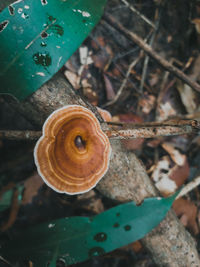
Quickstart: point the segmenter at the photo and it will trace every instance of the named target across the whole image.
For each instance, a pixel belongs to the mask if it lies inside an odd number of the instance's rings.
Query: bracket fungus
[[[45,182],[48,185],[57,192],[70,194],[72,195],[87,192],[95,186],[108,170],[109,163],[111,152],[111,148],[109,140],[105,133],[101,130],[100,123],[92,112],[86,108],[76,105],[68,105],[52,113],[47,119],[43,126],[43,134],[36,144],[34,152],[34,157],[38,172]]]

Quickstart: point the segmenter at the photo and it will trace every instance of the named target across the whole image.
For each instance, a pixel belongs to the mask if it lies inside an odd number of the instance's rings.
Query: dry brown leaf
[[[162,141],[162,139],[161,138],[157,138],[152,140],[151,140],[146,143],[147,146],[154,148],[158,147]]]
[[[88,87],[84,87],[83,89],[83,93],[84,95],[87,99],[92,105],[97,106],[98,102],[98,96],[96,92],[91,89],[93,88]]]
[[[92,57],[94,64],[95,67],[101,70],[105,70],[104,69],[108,63],[109,62],[109,58],[108,55],[107,55],[102,51],[97,54],[93,55],[92,56]]]
[[[197,235],[199,233],[199,229],[196,221],[197,215],[197,208],[194,203],[193,203],[189,200],[182,198],[180,198],[176,200],[175,201],[173,204],[173,208],[176,214],[180,219],[180,220],[183,224],[186,227],[195,235]]]
[[[164,156],[155,166],[151,177],[155,183],[155,185],[162,195],[166,197],[176,192],[177,188],[176,182],[172,180],[169,176],[170,168],[170,164],[171,162],[169,157],[168,156]]]
[[[21,204],[26,205],[26,204],[30,204],[35,196],[38,194],[38,191],[44,183],[42,179],[38,174],[39,173],[36,173],[33,175],[25,181],[24,186],[24,192]]]
[[[186,84],[184,84],[180,81],[178,82],[177,83],[177,88],[179,92],[182,102],[186,109],[188,113],[192,113],[196,110],[197,106],[196,101],[197,94],[196,93],[191,87]]]
[[[200,34],[200,18],[196,18],[192,20],[192,23],[195,24],[195,27],[198,34]]]
[[[108,76],[104,74],[104,79],[106,92],[107,100],[109,100],[109,101],[113,99],[114,99],[115,95],[116,95],[114,91],[113,86],[108,77],[106,77]]]
[[[112,120],[112,116],[109,111],[106,110],[101,108],[97,107],[97,109],[101,116],[104,120],[104,121],[109,122],[113,121]]]
[[[157,115],[156,120],[161,121],[163,121],[167,119],[172,116],[176,116],[177,115],[177,111],[174,108],[170,102],[171,101],[167,101],[164,103],[160,103],[160,105],[158,107],[157,111]]]
[[[85,194],[78,195],[77,198],[79,200],[89,200],[89,204],[87,204],[87,209],[95,213],[96,214],[98,214],[104,211],[104,206],[101,199],[100,198],[96,198],[96,192],[94,190],[90,190],[90,191],[85,193]]]
[[[67,78],[73,87],[73,88],[77,90],[80,89],[80,76],[75,73],[72,72],[67,70],[67,71],[64,72],[65,77]]]
[[[164,196],[168,196],[176,192],[177,189],[182,185],[183,185],[189,176],[189,170],[190,172],[188,161],[186,155],[181,154],[177,149],[175,149],[173,145],[168,143],[163,143],[162,146],[169,154],[173,162],[170,160],[169,156],[166,156],[161,159],[156,165],[152,174],[152,179],[154,180],[155,184],[158,189]]]
[[[174,162],[175,163],[180,166],[183,166],[185,162],[186,158],[186,156],[182,154],[176,149],[175,148],[172,144],[166,142],[162,144],[163,149],[168,152],[170,156]]]
[[[155,106],[156,100],[155,96],[147,94],[144,94],[146,95],[142,98],[140,100],[138,104],[141,109],[143,113],[148,115],[152,110]]]
[[[189,176],[190,171],[189,166],[187,159],[186,157],[184,163],[182,166],[175,165],[170,171],[169,174],[170,179],[174,181],[175,181],[176,184],[178,188],[183,185],[188,178]]]

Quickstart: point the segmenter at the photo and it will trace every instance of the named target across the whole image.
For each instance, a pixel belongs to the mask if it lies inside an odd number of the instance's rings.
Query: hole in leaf
[[[0,22],[0,32],[2,32],[7,26],[9,22],[7,19],[5,22],[4,20],[1,24]]]

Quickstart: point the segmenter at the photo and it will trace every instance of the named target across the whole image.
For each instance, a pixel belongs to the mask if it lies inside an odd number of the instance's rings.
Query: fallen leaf
[[[90,103],[96,106],[98,103],[98,96],[96,92],[92,89],[92,85],[89,80],[90,78],[89,74],[87,74],[87,78],[82,79],[81,84],[83,88],[83,93],[84,95]]]
[[[155,148],[159,146],[162,140],[160,139],[162,138],[158,138],[151,140],[146,143],[147,146],[150,147]]]
[[[98,96],[96,92],[91,89],[93,88],[88,87],[84,87],[83,89],[83,93],[84,95],[91,104],[95,106],[98,104]]]
[[[180,166],[183,166],[185,162],[186,156],[182,154],[176,149],[175,148],[172,144],[166,142],[162,144],[163,149],[168,152],[170,156],[174,162],[175,163]]]
[[[114,99],[115,95],[116,95],[114,91],[113,86],[110,80],[107,76],[107,75],[104,74],[103,77],[104,75],[104,80],[105,84],[106,94],[107,100],[111,100]]]
[[[161,194],[166,197],[176,192],[177,188],[178,188],[175,181],[172,180],[169,176],[170,168],[170,164],[171,162],[169,156],[164,156],[156,165],[154,169],[151,177],[155,183],[155,185]]]
[[[112,116],[109,111],[106,110],[101,108],[97,107],[97,109],[101,116],[104,120],[104,121],[109,122],[113,121],[112,120]]]
[[[169,119],[167,118],[173,116],[177,115],[177,113],[175,109],[173,108],[172,104],[168,101],[169,102],[161,103],[160,104],[158,107],[157,118],[158,121],[163,121],[167,119]]]
[[[142,98],[140,100],[138,104],[144,114],[149,114],[155,106],[156,100],[155,96],[147,94],[144,94],[146,95]]]
[[[198,34],[200,34],[200,18],[196,18],[192,20],[192,23],[195,24],[195,27]]]
[[[89,52],[87,47],[85,46],[81,46],[79,49],[80,61],[82,65],[88,65],[93,63],[93,61],[91,56]]]
[[[170,160],[169,156],[164,156],[156,165],[154,169],[152,174],[152,178],[155,183],[156,186],[163,196],[168,196],[176,191],[180,186],[184,184],[187,179],[188,179],[190,170],[189,167],[188,161],[186,155],[181,154],[177,149],[175,149],[173,145],[168,143],[163,143],[162,146],[169,154],[171,158]]]
[[[177,88],[179,92],[182,102],[186,109],[188,113],[192,113],[196,110],[197,106],[196,100],[197,96],[196,92],[189,86],[187,84],[183,84],[180,80],[178,83],[177,81]]]
[[[108,64],[109,60],[108,54],[107,56],[104,51],[99,51],[101,52],[96,53],[98,54],[92,55],[92,59],[94,63],[94,66],[99,69],[102,70],[104,70],[105,66]]]
[[[30,204],[35,196],[38,194],[38,191],[44,183],[41,177],[36,173],[34,174],[24,182],[24,192],[21,204],[26,205],[26,204]]]
[[[175,200],[173,204],[173,208],[176,214],[180,219],[180,220],[184,226],[188,228],[194,235],[197,235],[199,233],[199,229],[196,221],[197,213],[197,208],[195,204],[189,200],[188,199],[180,198],[176,200]]]
[[[185,156],[185,160],[183,165],[181,166],[175,165],[169,172],[169,178],[174,181],[175,181],[176,184],[178,188],[183,185],[188,178],[189,176],[190,170],[188,162],[186,157]]]
[[[69,81],[73,87],[73,88],[77,90],[80,89],[80,76],[75,73],[74,73],[70,71],[66,70],[64,73],[65,76]]]
[[[87,201],[87,205],[86,208],[91,211],[95,214],[98,214],[104,211],[104,206],[102,201],[101,198],[97,198],[96,194],[94,190],[90,190],[90,191],[83,194],[81,194],[77,196],[77,200],[83,200]]]

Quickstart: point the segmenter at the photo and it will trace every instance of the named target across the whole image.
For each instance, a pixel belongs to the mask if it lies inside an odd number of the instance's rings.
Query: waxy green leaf
[[[100,19],[106,0],[18,0],[3,10],[0,15],[0,93],[8,93],[13,95],[20,100],[25,98],[39,88],[45,82],[51,78],[63,65],[67,60],[80,45]]]
[[[12,189],[10,190],[9,190],[4,193],[3,194],[0,199],[0,212],[4,211],[5,210],[11,206],[13,195],[14,190]],[[24,186],[17,186],[18,194],[18,201],[21,201],[22,197],[22,193],[23,193]]]
[[[77,217],[65,218],[42,224],[35,226],[21,232],[10,241],[2,246],[0,250],[2,256],[11,261],[22,259],[29,259],[38,267],[44,267],[46,262],[55,258],[55,255],[61,258],[68,265],[86,260],[92,257],[98,256],[133,242],[143,237],[161,222],[170,208],[176,196],[177,195],[167,198],[155,198],[145,199],[141,206],[136,206],[134,202],[131,202],[117,206],[93,217]]]

